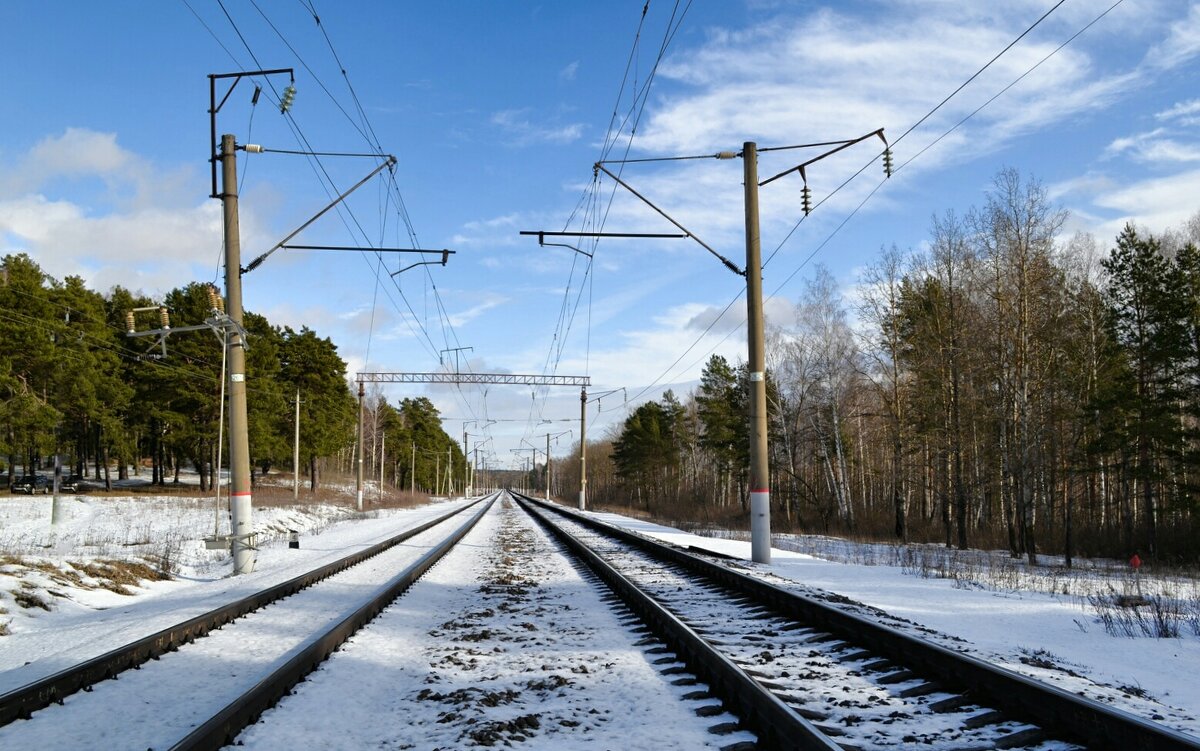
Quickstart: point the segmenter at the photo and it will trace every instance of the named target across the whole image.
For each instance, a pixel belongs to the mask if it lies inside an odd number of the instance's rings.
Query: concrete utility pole
[[[550,443],[551,434],[547,433],[546,436],[546,487],[545,500],[549,503],[551,496],[551,466]]]
[[[245,343],[242,336],[243,317],[240,254],[240,235],[236,167],[236,142],[233,134],[224,134],[221,141],[222,185],[221,199],[223,203],[225,258],[226,312],[235,325],[229,332],[227,347],[229,368],[230,434],[230,468],[231,543],[235,575],[251,573],[255,565],[255,549],[253,545],[252,494],[250,483],[245,367]]]
[[[364,455],[365,451],[364,434],[364,406],[365,384],[360,380],[358,391],[359,412],[358,429],[357,466],[357,478],[356,489],[357,511],[363,511]]]
[[[384,484],[385,452],[386,433],[380,430],[380,444],[379,467],[379,498],[381,505],[383,500]]]
[[[54,459],[54,468],[52,486],[53,493],[51,523],[52,527],[56,526],[60,520],[61,514],[59,498],[62,474],[62,463],[60,455],[55,454]]]
[[[468,423],[464,421],[463,430],[463,441],[464,469],[463,486],[464,496],[471,497],[470,476],[470,468],[468,442],[468,434],[466,428]]]
[[[586,443],[586,416],[587,394],[586,387],[581,388],[581,410],[580,425],[581,427],[580,484],[578,508],[581,510],[586,510],[587,483],[586,472],[586,456],[587,452]]]
[[[415,495],[415,470],[416,448],[415,441],[412,444],[412,451],[410,469],[410,493]]]
[[[747,309],[748,313],[748,347],[750,390],[750,496],[752,561],[762,563],[771,563],[770,503],[768,457],[768,428],[765,371],[764,335],[757,167],[757,148],[755,142],[744,142],[743,154],[745,193]]]
[[[298,500],[300,468],[299,463],[300,407],[300,394],[299,389],[297,386],[295,398],[294,429],[294,439],[293,462],[294,471],[293,492],[293,498],[294,502]]]

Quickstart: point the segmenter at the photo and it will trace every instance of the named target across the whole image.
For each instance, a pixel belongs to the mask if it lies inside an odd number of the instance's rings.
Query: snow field
[[[67,697],[62,707],[52,706],[34,713],[30,719],[0,727],[0,748],[58,748],[67,749],[168,748],[263,679],[313,639],[372,597],[384,584],[468,520],[459,515],[304,590],[244,616],[173,652],[79,693]]]
[[[260,547],[256,571],[248,575],[229,577],[228,552],[219,566],[184,567],[173,581],[146,582],[129,597],[108,590],[73,587],[49,582],[47,575],[15,564],[0,565],[0,606],[7,610],[11,633],[0,638],[0,692],[7,691],[299,575],[391,537],[452,509],[459,502],[354,516],[354,523],[332,523],[345,517],[345,508],[324,506],[304,511],[285,509],[274,519],[296,520],[304,517],[319,521],[300,535],[300,549],[290,549],[282,539]],[[109,499],[87,498],[92,512],[82,516],[98,535],[122,528],[129,518],[112,508],[123,509],[124,504],[109,504]],[[142,514],[165,528],[171,518],[184,527],[195,523],[194,516],[201,514],[210,526],[212,510],[169,498],[174,504],[159,512],[143,510]],[[50,610],[22,608],[7,598],[21,589],[42,593],[52,605]],[[69,556],[24,558],[60,566],[77,557],[88,561],[86,552]],[[271,508],[255,515],[256,526],[272,523]],[[87,535],[87,530],[71,523],[65,531],[79,539]],[[188,543],[203,548],[198,536]],[[12,515],[13,509],[0,502],[0,507]]]

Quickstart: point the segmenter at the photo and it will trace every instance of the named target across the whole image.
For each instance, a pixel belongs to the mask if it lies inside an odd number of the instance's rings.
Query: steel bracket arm
[[[746,272],[693,234],[689,230],[618,177],[601,163],[595,163],[594,168],[603,172],[610,177],[617,183],[658,213],[696,242],[707,250],[724,264],[728,269],[741,276],[745,276]]]
[[[395,157],[388,154],[386,160],[353,186],[344,192],[270,249],[256,258],[240,270],[243,275],[255,269],[273,253],[298,234],[307,228],[322,216],[341,202],[352,193],[382,171],[395,165],[397,161]]]

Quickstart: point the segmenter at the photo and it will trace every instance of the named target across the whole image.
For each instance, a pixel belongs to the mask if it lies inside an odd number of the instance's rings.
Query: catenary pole
[[[223,134],[221,144],[223,216],[224,220],[226,311],[234,325],[227,342],[229,369],[230,432],[230,470],[231,542],[235,575],[251,573],[255,565],[255,550],[253,546],[252,501],[249,466],[248,426],[245,375],[245,344],[242,333],[243,318],[240,255],[240,235],[236,167],[236,142],[233,134]]]
[[[464,421],[463,438],[464,471],[463,484],[463,488],[464,496],[468,497],[471,496],[470,479],[470,468],[468,442],[468,434],[466,430],[466,424]]]
[[[749,370],[750,388],[749,413],[751,439],[750,444],[750,492],[752,561],[760,563],[771,563],[770,507],[764,337],[757,169],[757,148],[755,142],[745,142],[743,150],[745,193],[746,259]]]
[[[581,510],[586,510],[587,496],[586,457],[587,453],[586,412],[587,397],[586,386],[581,389],[581,411],[580,424],[581,428],[580,455],[580,484],[578,508]]]
[[[356,484],[356,503],[358,511],[363,511],[363,506],[364,463],[365,445],[364,441],[365,433],[364,408],[365,384],[360,380],[358,391],[359,412],[358,421],[357,473]]]
[[[294,428],[294,438],[293,461],[294,474],[293,489],[293,500],[298,501],[300,467],[299,466],[299,447],[300,425],[300,394],[299,387],[297,387],[295,397]]]
[[[550,443],[550,433],[546,433],[546,488],[545,499],[548,503],[551,498],[551,466]]]

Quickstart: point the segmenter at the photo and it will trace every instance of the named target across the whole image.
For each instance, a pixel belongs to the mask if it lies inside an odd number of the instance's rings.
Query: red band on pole
[[[254,494],[251,492],[232,492],[228,494],[234,497],[247,496],[251,496]]]
[[[757,489],[751,489],[750,492],[753,493],[769,493],[769,488],[761,488]]]

